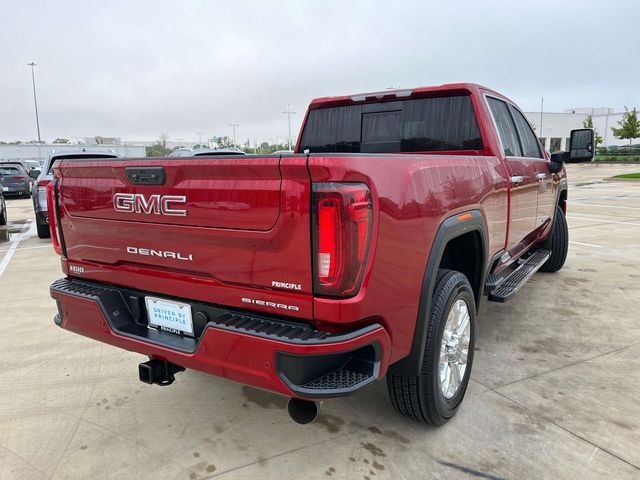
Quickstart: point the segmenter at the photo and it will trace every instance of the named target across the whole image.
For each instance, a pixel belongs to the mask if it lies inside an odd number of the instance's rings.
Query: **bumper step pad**
[[[514,270],[511,274],[498,284],[496,288],[491,291],[488,296],[488,301],[498,302],[502,303],[511,298],[533,275],[537,271],[538,271],[551,255],[551,250],[539,249],[533,253]]]
[[[377,324],[373,324],[353,332],[339,332],[335,333],[320,331],[310,325],[266,316],[247,314],[211,305],[193,301],[188,303],[192,306],[194,317],[197,312],[203,312],[208,320],[208,325],[217,328],[288,343],[308,345],[338,343],[381,327]],[[158,295],[133,290],[107,286],[68,278],[55,281],[51,286],[51,293],[60,293],[93,300],[99,304],[112,328],[120,333],[140,336],[142,340],[148,340],[145,330],[153,331],[163,335],[167,340],[180,338],[194,340],[194,346],[188,350],[194,351],[196,340],[147,328],[145,311],[139,311],[146,295]],[[174,341],[163,346],[177,348]],[[176,349],[184,351],[184,347]]]
[[[311,390],[321,390],[344,389],[351,388],[367,380],[372,376],[368,374],[345,369],[338,369],[312,381],[304,385],[303,388]]]

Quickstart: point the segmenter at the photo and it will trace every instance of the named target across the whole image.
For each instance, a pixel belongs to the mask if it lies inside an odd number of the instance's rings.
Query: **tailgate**
[[[311,317],[312,284],[309,206],[310,198],[310,182],[304,156],[232,156],[234,157],[83,160],[65,160],[55,167],[61,224],[68,262],[77,276],[166,295],[299,317]]]

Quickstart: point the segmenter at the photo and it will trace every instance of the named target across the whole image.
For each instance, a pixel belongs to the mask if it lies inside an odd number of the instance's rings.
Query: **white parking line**
[[[593,244],[580,242],[574,241],[569,241],[570,244],[572,244],[589,247],[598,248],[602,248],[602,246],[600,245]]]
[[[18,250],[26,250],[35,249],[48,248],[52,248],[54,247],[50,244],[48,245],[42,245],[27,247],[15,248]],[[9,250],[9,248],[3,248],[5,249],[0,249],[0,252],[5,252]]]
[[[34,225],[32,220],[29,220],[23,227],[18,235],[15,236],[11,241],[11,243],[4,256],[0,264],[0,277],[2,276],[21,240],[33,235],[32,228]]]
[[[618,221],[610,220],[599,219],[593,218],[568,215],[567,218],[569,219],[573,219],[590,221],[602,223],[613,224],[619,224],[633,226],[640,226],[640,223],[635,223]]]
[[[632,207],[624,206],[610,205],[592,204],[577,202],[569,202],[569,205],[580,206],[596,207],[603,208],[612,208],[623,209],[636,210],[640,210],[640,207]]]

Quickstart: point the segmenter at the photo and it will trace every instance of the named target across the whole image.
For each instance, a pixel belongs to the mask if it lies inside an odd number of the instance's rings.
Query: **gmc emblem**
[[[172,216],[187,216],[187,209],[172,208],[172,205],[186,203],[186,196],[168,195],[162,195],[156,194],[150,195],[138,194],[116,193],[113,197],[113,201],[114,209],[119,212],[132,213],[139,213]]]

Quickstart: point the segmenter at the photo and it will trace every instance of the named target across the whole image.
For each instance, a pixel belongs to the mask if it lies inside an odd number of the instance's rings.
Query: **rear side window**
[[[505,102],[488,96],[487,100],[496,124],[503,150],[506,156],[522,156],[522,152],[519,141],[516,128],[508,107]]]
[[[539,143],[528,121],[518,109],[517,109],[511,105],[509,107],[515,122],[517,130],[519,135],[524,156],[532,158],[542,158]]]
[[[313,110],[309,113],[301,139],[301,149],[316,153],[350,152],[357,153],[386,153],[458,150],[482,150],[483,144],[470,96],[452,96],[328,108]]]
[[[19,168],[15,167],[4,167],[0,166],[0,173],[4,175],[19,175],[23,173]]]

